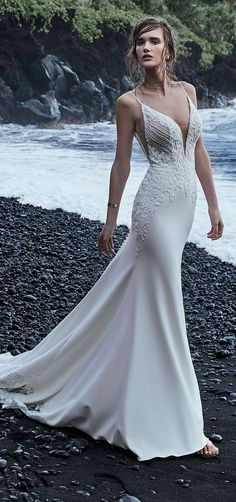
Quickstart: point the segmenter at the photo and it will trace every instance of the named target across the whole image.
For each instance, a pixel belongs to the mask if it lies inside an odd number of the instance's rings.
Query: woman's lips
[[[152,56],[144,55],[146,56],[142,56],[144,57],[141,59],[146,60],[152,59]]]

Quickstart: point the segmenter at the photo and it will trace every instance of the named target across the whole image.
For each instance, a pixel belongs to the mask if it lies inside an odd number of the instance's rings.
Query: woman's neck
[[[158,74],[154,74],[156,75],[146,73],[143,81],[142,84],[143,89],[149,91],[159,91],[159,92],[164,94],[165,96],[167,90],[170,85],[170,81],[166,74],[162,77]]]

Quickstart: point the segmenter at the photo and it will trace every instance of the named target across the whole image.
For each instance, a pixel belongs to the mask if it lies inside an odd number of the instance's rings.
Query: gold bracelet
[[[107,206],[108,204],[108,207],[118,207],[119,204],[118,203],[114,203],[108,202]]]

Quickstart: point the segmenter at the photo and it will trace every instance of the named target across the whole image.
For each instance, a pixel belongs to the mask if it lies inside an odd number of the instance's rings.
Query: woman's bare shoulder
[[[185,81],[180,81],[180,82],[183,86],[185,90],[195,105],[197,105],[197,100],[196,91],[195,86]]]
[[[137,109],[138,111],[137,103],[137,99],[136,101],[134,94],[130,92],[132,91],[128,91],[119,96],[116,102],[116,109],[120,111],[129,112],[134,118],[137,114]]]

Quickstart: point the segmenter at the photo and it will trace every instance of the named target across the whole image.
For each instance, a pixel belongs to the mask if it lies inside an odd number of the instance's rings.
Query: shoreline
[[[78,499],[80,490],[91,494],[86,496],[95,502],[117,500],[125,493],[132,495],[142,502],[150,502],[159,500],[198,502],[206,499],[234,501],[235,485],[234,477],[235,441],[233,434],[236,419],[235,358],[236,333],[233,316],[233,290],[235,267],[190,242],[185,245],[182,263],[182,285],[189,345],[201,393],[206,436],[210,437],[214,432],[224,439],[218,441],[212,440],[220,450],[219,458],[203,459],[192,456],[160,458],[140,463],[132,453],[98,440],[94,440],[80,431],[70,428],[53,428],[29,419],[19,411],[0,409],[1,437],[2,441],[0,455],[0,498],[7,501],[10,495],[18,495],[17,500],[38,501],[55,500],[64,502]],[[0,240],[1,248],[2,296],[2,320],[0,328],[0,352],[10,351],[15,354],[32,348],[79,303],[100,276],[112,258],[108,256],[100,258],[97,251],[97,239],[103,225],[99,220],[92,220],[60,209],[50,210],[28,204],[22,204],[15,198],[0,197],[1,227]],[[128,232],[126,225],[119,225],[113,235],[116,253]],[[1,458],[7,461],[6,467],[1,467]],[[24,498],[23,493],[27,493],[29,498]]]
[[[13,120],[3,121],[5,120],[0,121],[0,125],[6,126],[11,124],[15,125],[19,125],[25,127],[32,126],[32,125],[39,129],[50,129],[54,130],[59,129],[64,129],[65,126],[70,125],[90,125],[95,123],[99,123],[108,122],[112,124],[116,124],[115,113],[114,109],[108,116],[94,119],[91,119],[88,117],[79,118],[75,117],[68,117],[55,118],[55,119],[27,121],[21,120],[11,121]],[[221,103],[218,102],[210,103],[205,99],[198,99],[198,110],[225,109],[232,108],[235,104],[236,96],[229,96],[221,95],[222,99]]]

